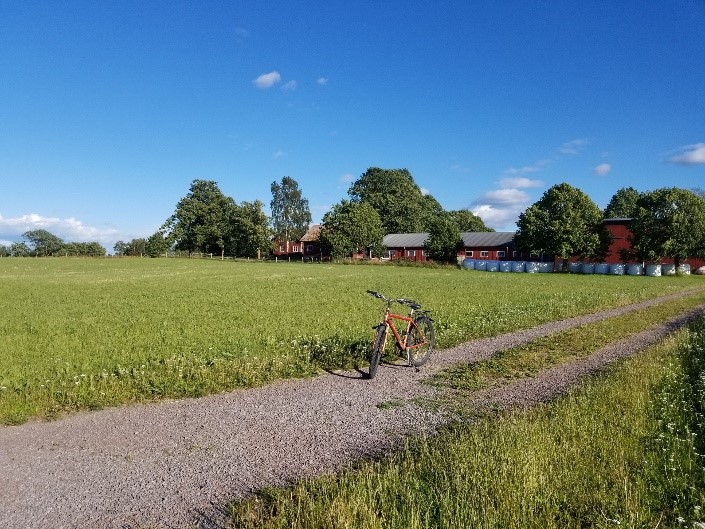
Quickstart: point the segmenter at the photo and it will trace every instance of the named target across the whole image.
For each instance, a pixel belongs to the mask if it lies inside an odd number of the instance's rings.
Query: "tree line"
[[[662,188],[647,192],[640,192],[630,186],[617,191],[603,211],[582,191],[563,182],[548,189],[539,200],[521,214],[517,223],[518,228],[514,241],[518,249],[529,254],[547,253],[561,258],[565,269],[568,258],[575,256],[590,260],[599,260],[603,259],[612,241],[604,222],[607,218],[620,218],[631,219],[629,227],[632,233],[631,249],[624,251],[620,258],[625,261],[644,261],[657,262],[669,258],[677,266],[687,258],[705,258],[705,193],[698,189]]]
[[[519,215],[515,240],[517,249],[527,254],[546,254],[558,256],[566,263],[569,257],[598,260],[604,257],[611,243],[611,237],[604,224],[606,218],[630,218],[633,235],[631,251],[622,256],[623,260],[657,261],[667,258],[678,264],[687,257],[705,257],[705,192],[698,189],[665,188],[642,193],[630,187],[619,189],[603,211],[582,191],[565,182],[549,188],[541,198]],[[117,256],[160,256],[172,251],[239,257],[264,258],[273,252],[274,246],[297,241],[306,233],[311,222],[309,204],[295,179],[287,176],[271,184],[270,218],[265,212],[261,201],[239,203],[222,193],[216,181],[194,179],[188,192],[176,205],[174,212],[151,237],[117,242],[113,249]],[[378,256],[383,252],[383,236],[392,233],[428,233],[426,249],[435,261],[454,263],[462,246],[461,232],[494,231],[468,209],[446,211],[432,195],[422,190],[407,169],[368,168],[348,189],[348,197],[333,206],[323,217],[320,238],[322,250],[337,259],[359,253]],[[22,234],[27,242],[14,243],[9,247],[0,246],[0,255],[38,255],[104,256],[106,251],[99,243],[66,243],[45,230],[33,230]]]
[[[65,242],[57,236],[44,229],[25,231],[21,236],[26,240],[21,242],[15,242],[8,246],[0,245],[0,256],[31,257],[59,256],[82,257],[98,257],[105,256],[106,250],[102,245],[97,242]]]

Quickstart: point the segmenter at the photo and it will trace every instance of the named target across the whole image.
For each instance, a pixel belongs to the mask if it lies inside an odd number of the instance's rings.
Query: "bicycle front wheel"
[[[375,377],[384,349],[386,336],[386,325],[380,324],[377,329],[373,343],[370,359],[370,362],[368,374],[368,378],[371,379]]]
[[[407,346],[409,354],[409,359],[414,367],[420,367],[428,361],[435,346],[435,335],[432,321],[426,314],[415,318],[414,323],[411,327],[407,340]]]

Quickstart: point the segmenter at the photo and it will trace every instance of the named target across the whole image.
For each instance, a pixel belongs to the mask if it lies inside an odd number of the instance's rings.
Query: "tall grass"
[[[483,417],[472,424],[457,424],[432,438],[410,441],[407,449],[378,462],[362,463],[358,468],[335,475],[304,481],[290,488],[264,490],[249,500],[231,505],[233,527],[296,528],[340,527],[379,528],[467,528],[690,527],[705,520],[705,474],[703,470],[702,439],[705,427],[702,414],[705,341],[702,322],[690,332],[685,331],[612,369],[609,375],[587,383],[557,401],[528,410]]]
[[[51,417],[65,410],[97,407],[147,399],[201,395],[229,389],[263,384],[276,378],[308,376],[323,368],[347,367],[364,363],[372,325],[381,316],[381,304],[364,293],[368,288],[415,299],[433,310],[439,346],[445,347],[470,339],[528,327],[549,321],[701,286],[700,278],[659,278],[473,273],[464,270],[318,264],[251,263],[177,259],[6,259],[0,259],[0,423],[19,423],[30,417]]]

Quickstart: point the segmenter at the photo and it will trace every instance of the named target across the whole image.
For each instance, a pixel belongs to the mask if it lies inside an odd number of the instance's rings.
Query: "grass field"
[[[363,365],[372,327],[381,315],[381,303],[364,293],[369,288],[391,296],[412,298],[433,310],[439,347],[447,347],[469,339],[500,333],[704,285],[701,277],[661,277],[571,276],[559,274],[494,274],[445,268],[431,269],[407,267],[238,262],[176,259],[0,259],[0,311],[3,316],[0,328],[0,423],[20,423],[32,417],[51,417],[65,410],[99,407],[162,397],[195,396],[235,388],[262,384],[277,378],[313,375],[319,368]]]

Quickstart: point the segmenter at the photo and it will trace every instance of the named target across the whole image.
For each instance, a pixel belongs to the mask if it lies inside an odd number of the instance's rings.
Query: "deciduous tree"
[[[225,251],[225,239],[230,228],[229,221],[233,218],[234,200],[224,195],[215,181],[194,180],[186,197],[182,198],[177,205],[174,213],[165,223],[161,229],[166,234],[169,241],[174,242],[177,249],[193,252],[218,253],[222,256]]]
[[[582,191],[565,183],[554,186],[547,190],[540,199],[520,215],[517,223],[518,227],[514,240],[518,248],[527,253],[547,253],[555,255],[563,259],[563,269],[567,267],[567,261],[571,256],[596,257],[605,252],[609,245],[609,234],[604,226],[602,213],[595,203]]]
[[[378,257],[382,251],[382,241],[384,234],[380,217],[376,210],[369,203],[344,200],[334,206],[323,218],[323,224],[320,237],[323,247],[329,251],[334,258],[348,257],[359,251],[370,252]]]
[[[234,208],[229,241],[231,252],[236,256],[260,258],[267,254],[271,248],[271,232],[267,215],[263,211],[264,204],[257,199],[255,202],[243,202]]]
[[[663,258],[671,258],[677,267],[688,257],[705,257],[705,199],[690,191],[673,187],[660,189],[642,194],[638,202],[638,211],[631,224],[632,238],[632,247],[639,257],[648,260],[657,261]]]
[[[494,230],[486,226],[481,218],[467,209],[463,209],[461,210],[456,210],[448,212],[460,232],[493,232]]]
[[[157,231],[148,238],[145,245],[145,250],[148,255],[153,258],[158,257],[166,254],[170,246],[168,241],[160,231]]]
[[[437,201],[430,196],[426,198],[407,169],[383,169],[374,167],[368,169],[360,178],[350,186],[348,193],[353,202],[370,204],[377,212],[381,220],[385,234],[394,233],[410,233],[424,231],[430,223],[430,219],[440,206]]]
[[[633,218],[636,214],[638,210],[637,202],[642,194],[632,187],[620,188],[613,196],[604,211],[604,218]]]
[[[52,255],[60,251],[64,245],[64,241],[58,237],[43,229],[37,229],[28,231],[22,234],[22,237],[27,240],[37,255],[46,256]]]
[[[271,184],[272,199],[270,204],[271,210],[271,221],[274,236],[281,240],[292,241],[301,238],[307,231],[312,219],[309,207],[308,200],[304,198],[296,180],[286,175],[279,183],[275,181]]]
[[[456,221],[451,214],[446,212],[436,216],[430,228],[428,238],[425,245],[430,257],[435,261],[450,264],[457,263],[457,253],[463,246],[463,242]]]

